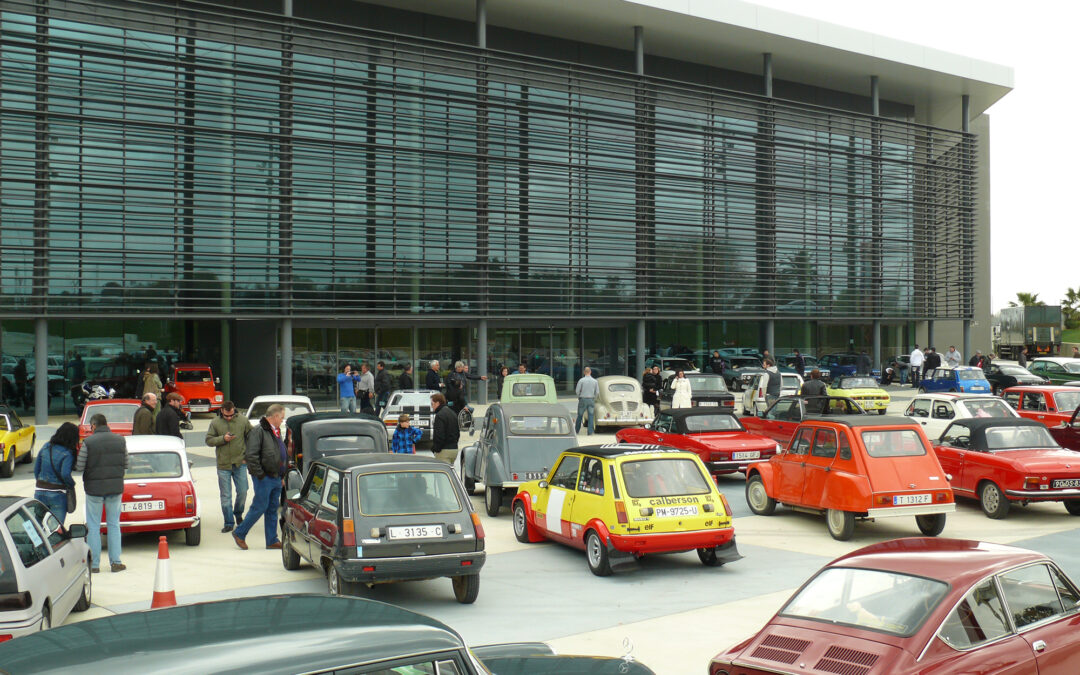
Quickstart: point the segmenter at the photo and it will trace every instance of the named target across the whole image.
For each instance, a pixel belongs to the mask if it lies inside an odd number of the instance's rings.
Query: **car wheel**
[[[1006,517],[1010,509],[1010,503],[996,484],[992,482],[987,481],[980,487],[979,494],[980,505],[985,514],[992,519],[1002,519]]]
[[[354,596],[358,594],[358,584],[342,580],[336,568],[331,561],[325,561],[327,580],[328,594],[332,596]]]
[[[14,456],[15,452],[14,446],[11,446],[8,450],[6,459],[0,462],[0,477],[4,478],[8,478],[12,476],[14,472],[15,458]]]
[[[524,504],[519,501],[513,505],[513,527],[515,536],[518,541],[524,543],[530,543],[529,539],[527,517]]]
[[[287,534],[283,534],[282,539],[282,561],[284,569],[292,571],[299,569],[301,562],[300,555],[296,552],[291,543],[291,536]]]
[[[596,531],[590,530],[587,534],[585,539],[587,560],[589,568],[594,575],[604,577],[612,574],[612,570],[610,564],[606,547]]]
[[[494,487],[490,486],[486,486],[485,491],[485,507],[487,515],[491,517],[497,517],[501,509],[502,503],[502,488],[498,486]]]
[[[1064,501],[1064,505],[1068,513],[1075,516],[1080,516],[1080,499],[1073,499]]]
[[[88,559],[85,575],[84,582],[81,594],[73,609],[74,611],[81,612],[88,610],[90,608],[92,600],[92,580],[91,563]]]
[[[463,485],[468,495],[471,495],[475,493],[476,485],[476,481],[471,478],[467,476],[463,478]]]
[[[718,558],[715,547],[711,548],[698,548],[697,552],[699,559],[703,565],[710,567],[718,567],[723,565],[725,561],[722,561]]]
[[[854,513],[829,508],[826,515],[828,531],[833,538],[840,541],[847,541],[852,537],[854,529]]]
[[[452,577],[452,584],[456,600],[460,603],[465,604],[472,604],[477,599],[480,585],[480,579],[479,574]]]
[[[886,409],[882,408],[884,409],[879,409],[878,412],[879,415],[885,415],[887,411],[887,409]]]
[[[19,461],[19,463],[24,464],[28,464],[33,462],[33,451],[36,440],[36,436],[32,436],[30,443],[29,450]]]
[[[754,514],[766,516],[772,515],[776,507],[776,501],[768,495],[760,475],[756,474],[749,478],[746,484],[746,500],[749,507]]]
[[[47,601],[42,608],[42,619],[38,629],[42,631],[52,628],[51,617],[51,609]]]
[[[185,529],[185,544],[189,546],[198,546],[201,541],[201,521],[200,523],[191,527]]]
[[[932,537],[941,534],[945,526],[946,520],[946,514],[932,514],[928,515],[915,516],[918,528],[924,535]]]

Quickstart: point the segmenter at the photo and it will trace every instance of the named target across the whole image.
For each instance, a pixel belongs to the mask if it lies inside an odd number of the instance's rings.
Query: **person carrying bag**
[[[71,473],[75,463],[75,448],[78,442],[78,427],[73,423],[65,422],[42,448],[35,461],[34,473],[36,481],[34,498],[46,505],[62,526],[65,522],[66,515],[75,511],[77,504],[74,480]]]

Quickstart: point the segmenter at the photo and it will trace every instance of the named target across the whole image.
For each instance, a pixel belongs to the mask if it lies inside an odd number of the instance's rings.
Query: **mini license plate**
[[[700,401],[697,405],[704,407],[717,407],[719,404],[715,401]]]
[[[636,417],[633,413],[620,413],[617,417],[617,421],[622,422],[631,422],[635,421]]]
[[[388,528],[388,538],[393,540],[396,539],[410,539],[439,538],[443,537],[443,527],[440,525],[427,525],[423,526],[406,526],[392,527]]]
[[[760,458],[760,451],[744,451],[740,452],[732,452],[732,459],[735,460],[756,459]]]
[[[893,505],[908,505],[929,504],[932,502],[932,498],[930,494],[918,494],[916,495],[898,495],[893,497]]]
[[[667,517],[679,517],[694,516],[698,515],[698,507],[694,505],[686,506],[656,507],[655,512],[656,517],[664,518]]]
[[[1080,479],[1057,479],[1052,481],[1052,488],[1080,488]]]
[[[544,479],[547,475],[543,472],[536,471],[534,472],[512,472],[512,476],[513,480],[535,481]]]
[[[209,412],[210,408],[208,405],[190,405],[190,412]]]
[[[161,511],[165,509],[165,500],[139,500],[141,501],[125,502],[122,503],[122,512],[138,512]]]
[[[430,425],[430,421],[425,418],[415,418],[412,422],[415,427],[420,428],[428,428]]]

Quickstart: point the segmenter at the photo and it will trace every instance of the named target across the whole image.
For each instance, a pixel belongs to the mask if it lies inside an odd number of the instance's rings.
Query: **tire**
[[[73,611],[80,612],[86,611],[90,608],[92,600],[92,581],[91,564],[88,559],[86,570],[86,576],[80,596],[77,602],[73,608]]]
[[[192,527],[185,529],[185,544],[188,546],[198,546],[201,541],[201,521],[200,523]]]
[[[478,596],[480,585],[480,579],[479,574],[452,577],[452,584],[456,600],[462,604],[470,604],[474,603]]]
[[[932,537],[938,536],[943,531],[946,521],[946,514],[932,514],[928,515],[915,516],[918,528],[925,536]]]
[[[51,608],[47,602],[42,609],[42,618],[39,630],[43,631],[52,628],[51,617]]]
[[[1065,508],[1070,515],[1080,516],[1080,499],[1073,499],[1064,501]]]
[[[34,447],[36,440],[36,436],[32,436],[30,443],[30,449],[19,461],[20,464],[28,464],[33,462],[33,453]]]
[[[606,547],[603,542],[595,531],[589,530],[585,538],[587,562],[590,570],[594,575],[602,577],[610,576],[612,573]]]
[[[839,541],[847,541],[852,537],[854,529],[854,514],[850,512],[829,509],[826,514],[827,526],[829,532],[832,537]]]
[[[992,482],[988,481],[983,483],[979,490],[979,498],[980,506],[986,515],[992,519],[1003,519],[1007,516],[1011,505],[998,486]]]
[[[530,543],[528,530],[527,515],[523,503],[519,501],[513,505],[513,527],[515,536],[518,541],[522,543]]]
[[[697,552],[699,559],[704,566],[711,567],[718,567],[723,566],[724,562],[718,559],[715,548],[698,548]]]
[[[282,538],[282,561],[284,569],[291,571],[299,569],[301,562],[300,556],[291,545],[291,536],[285,534]]]
[[[325,565],[328,587],[328,594],[332,596],[357,596],[359,589],[359,584],[342,580],[332,562],[326,561]]]
[[[485,486],[485,509],[488,516],[493,517],[497,517],[501,509],[502,503],[502,487],[498,487]]]
[[[769,497],[765,489],[760,475],[756,474],[748,479],[745,490],[747,504],[753,513],[757,515],[768,516],[774,513],[776,506],[776,501]]]
[[[14,447],[11,447],[7,454],[7,458],[0,463],[0,477],[5,478],[13,477],[15,462],[14,451]]]
[[[879,415],[885,415],[887,411],[886,409],[879,409],[878,412]]]

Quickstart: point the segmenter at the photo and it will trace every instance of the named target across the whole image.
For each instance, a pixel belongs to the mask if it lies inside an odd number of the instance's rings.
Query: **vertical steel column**
[[[486,36],[486,0],[476,0],[476,38],[477,46],[481,49],[487,49]]]
[[[876,117],[880,116],[879,80],[879,76],[873,75],[871,78],[871,91],[872,111],[872,115]]]
[[[971,329],[972,321],[969,319],[964,319],[962,323],[962,354],[963,358],[969,359],[972,355],[971,334]]]
[[[477,334],[477,355],[478,375],[483,376],[488,376],[488,324],[487,319],[480,319],[478,323]],[[479,389],[479,404],[487,404],[488,400],[488,388],[489,382],[481,382]]]
[[[643,31],[640,31],[641,61],[641,71],[636,73],[638,78],[635,99],[635,280],[637,296],[643,301],[638,304],[643,316],[649,312],[648,298],[652,295],[652,283],[648,271],[655,265],[656,197],[656,135],[655,96],[644,75],[643,42]],[[635,51],[638,46],[639,31],[635,31]]]
[[[279,115],[280,153],[278,171],[278,229],[279,253],[277,262],[282,268],[279,284],[280,290],[280,305],[283,312],[290,313],[293,303],[293,273],[294,267],[293,250],[293,167],[294,49],[293,0],[283,0],[282,9],[286,20],[282,23],[281,46],[281,64],[279,86]],[[288,372],[290,387],[284,392],[291,395],[291,362],[290,358]]]
[[[280,362],[281,374],[280,378],[281,388],[281,393],[288,395],[293,393],[292,369],[293,355],[292,322],[291,318],[282,318],[281,323],[280,352]]]
[[[634,26],[634,43],[635,65],[635,74],[639,76],[644,75],[644,47],[643,26]]]
[[[773,70],[772,53],[764,53],[763,58],[763,70],[764,96],[772,98],[773,94]]]
[[[755,211],[754,216],[756,269],[754,275],[754,289],[752,293],[752,311],[771,314],[776,310],[776,182],[775,111],[771,101],[765,101],[758,108],[758,118],[757,131],[754,137],[755,155]],[[766,97],[773,97],[773,76],[772,55],[767,52],[764,56],[764,92]]]
[[[870,270],[870,286],[868,296],[870,300],[870,309],[874,316],[880,316],[882,312],[882,293],[884,284],[883,263],[883,252],[884,244],[883,229],[884,211],[882,159],[883,155],[882,126],[879,116],[880,112],[879,79],[876,75],[871,77],[871,94],[873,118],[870,123],[871,130],[871,240],[869,260]],[[875,355],[875,363],[879,362]]]
[[[872,369],[875,367],[883,368],[882,359],[881,321],[878,319],[874,319],[872,326]]]
[[[774,360],[776,359],[775,340],[775,319],[767,319],[765,322],[765,343],[764,348],[768,350],[770,355]]]
[[[967,93],[962,96],[962,131],[965,133],[970,133],[970,97]]]
[[[640,319],[636,321],[636,374],[631,374],[635,379],[640,378],[642,373],[644,372],[646,355],[646,328],[644,319]]]
[[[230,325],[228,319],[221,319],[220,324],[221,360],[219,366],[219,370],[221,382],[221,388],[226,400],[231,400],[231,344]]]
[[[36,318],[35,323],[35,349],[34,354],[35,370],[34,397],[35,425],[47,425],[49,416],[48,393],[49,378],[48,373],[48,321],[44,318]]]
[[[477,274],[478,278],[479,310],[485,317],[491,310],[489,299],[490,228],[489,151],[489,89],[486,56],[482,53],[477,56],[476,75],[476,251]],[[481,49],[486,49],[486,0],[476,0],[476,12],[477,46]]]

